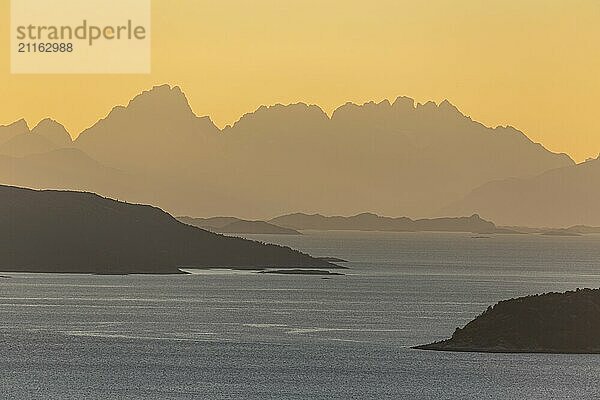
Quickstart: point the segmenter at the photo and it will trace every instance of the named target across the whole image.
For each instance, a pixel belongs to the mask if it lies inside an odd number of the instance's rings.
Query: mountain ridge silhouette
[[[330,117],[317,105],[302,104],[263,106],[243,116],[231,126],[220,129],[207,117],[197,117],[183,92],[178,86],[160,85],[136,95],[127,105],[114,107],[106,116],[77,136],[70,146],[86,154],[99,165],[87,169],[116,170],[136,179],[131,181],[132,194],[120,183],[118,189],[89,182],[85,189],[128,200],[153,203],[178,215],[238,215],[246,219],[263,219],[269,216],[305,210],[329,214],[354,214],[366,209],[389,215],[406,215],[416,218],[432,216],[441,208],[459,200],[475,188],[490,181],[509,178],[530,178],[548,170],[575,164],[567,155],[550,152],[513,127],[489,128],[465,115],[448,101],[417,103],[411,98],[400,96],[393,101],[369,102],[359,105],[347,103],[334,110]],[[54,170],[39,171],[35,180],[33,169],[22,159],[16,162],[24,172],[13,170],[13,178],[0,170],[0,180],[27,186],[52,188],[57,179]],[[70,182],[64,177],[63,189],[79,189],[80,180]],[[22,155],[4,154],[14,160]],[[0,147],[5,130],[0,129]],[[69,168],[67,160],[59,169]],[[27,179],[19,180],[17,175],[27,175]]]

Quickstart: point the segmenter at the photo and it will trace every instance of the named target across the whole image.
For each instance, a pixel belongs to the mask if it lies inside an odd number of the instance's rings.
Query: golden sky
[[[262,104],[287,103],[302,101],[320,105],[328,112],[347,101],[362,102],[406,95],[420,101],[448,99],[468,115],[488,125],[513,125],[553,151],[566,152],[579,162],[600,152],[600,25],[600,0],[430,0],[426,1],[402,0],[153,0],[152,27],[152,73],[148,75],[11,75],[9,55],[9,0],[0,0],[0,107],[0,125],[25,117],[31,126],[46,116],[61,121],[74,136],[105,115],[114,105],[124,104],[137,93],[156,84],[167,83],[181,86],[197,114],[210,116],[219,127],[228,124]]]

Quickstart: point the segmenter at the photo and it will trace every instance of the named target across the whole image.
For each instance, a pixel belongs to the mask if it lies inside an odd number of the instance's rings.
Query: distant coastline
[[[412,219],[408,217],[387,217],[365,212],[351,216],[326,216],[319,214],[293,213],[284,215],[263,221],[259,220],[250,221],[235,217],[211,217],[205,218],[177,217],[182,222],[218,233],[231,234],[264,234],[301,235],[303,231],[352,231],[375,232],[446,232],[471,233],[479,235],[498,234],[538,234],[546,236],[560,236],[571,237],[600,233],[600,227],[595,227],[580,225],[564,228],[534,228],[522,226],[498,226],[493,222],[485,219],[476,214],[466,217],[443,217],[427,219]]]

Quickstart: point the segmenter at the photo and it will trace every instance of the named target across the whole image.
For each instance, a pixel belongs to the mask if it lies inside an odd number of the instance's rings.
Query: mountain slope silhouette
[[[441,210],[439,215],[463,215],[463,213],[475,212],[502,225],[523,225],[537,227],[568,227],[574,225],[600,225],[600,158],[573,166],[551,170],[530,179],[508,179],[488,183],[477,188],[459,201]]]
[[[178,273],[177,267],[197,267],[216,266],[239,267],[336,267],[326,262],[285,247],[265,244],[233,237],[226,237],[178,222],[175,218],[156,207],[130,204],[100,197],[92,193],[60,191],[37,191],[1,185],[0,190],[0,223],[3,227],[0,231],[0,271],[103,273]]]
[[[134,172],[143,172],[155,174],[170,173],[164,168],[172,168],[178,172],[188,167],[206,147],[215,146],[211,141],[217,140],[218,129],[208,117],[197,117],[192,111],[184,94],[179,88],[162,85],[142,93],[131,100],[126,107],[116,107],[104,118],[80,134],[76,141],[77,147],[84,151],[93,158],[106,165]]]

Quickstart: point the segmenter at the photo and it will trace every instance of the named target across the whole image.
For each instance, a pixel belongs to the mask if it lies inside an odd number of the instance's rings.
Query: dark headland
[[[600,289],[579,289],[562,293],[550,293],[530,296],[501,301],[470,322],[463,328],[457,328],[450,339],[415,347],[415,349],[445,351],[514,353],[600,353]]]
[[[325,260],[313,257],[290,248],[232,237],[228,237],[184,224],[159,208],[145,205],[136,205],[109,199],[91,193],[63,191],[41,191],[0,185],[0,271],[11,272],[48,272],[118,274],[133,273],[180,273],[178,268],[211,267],[306,268],[342,268]]]

